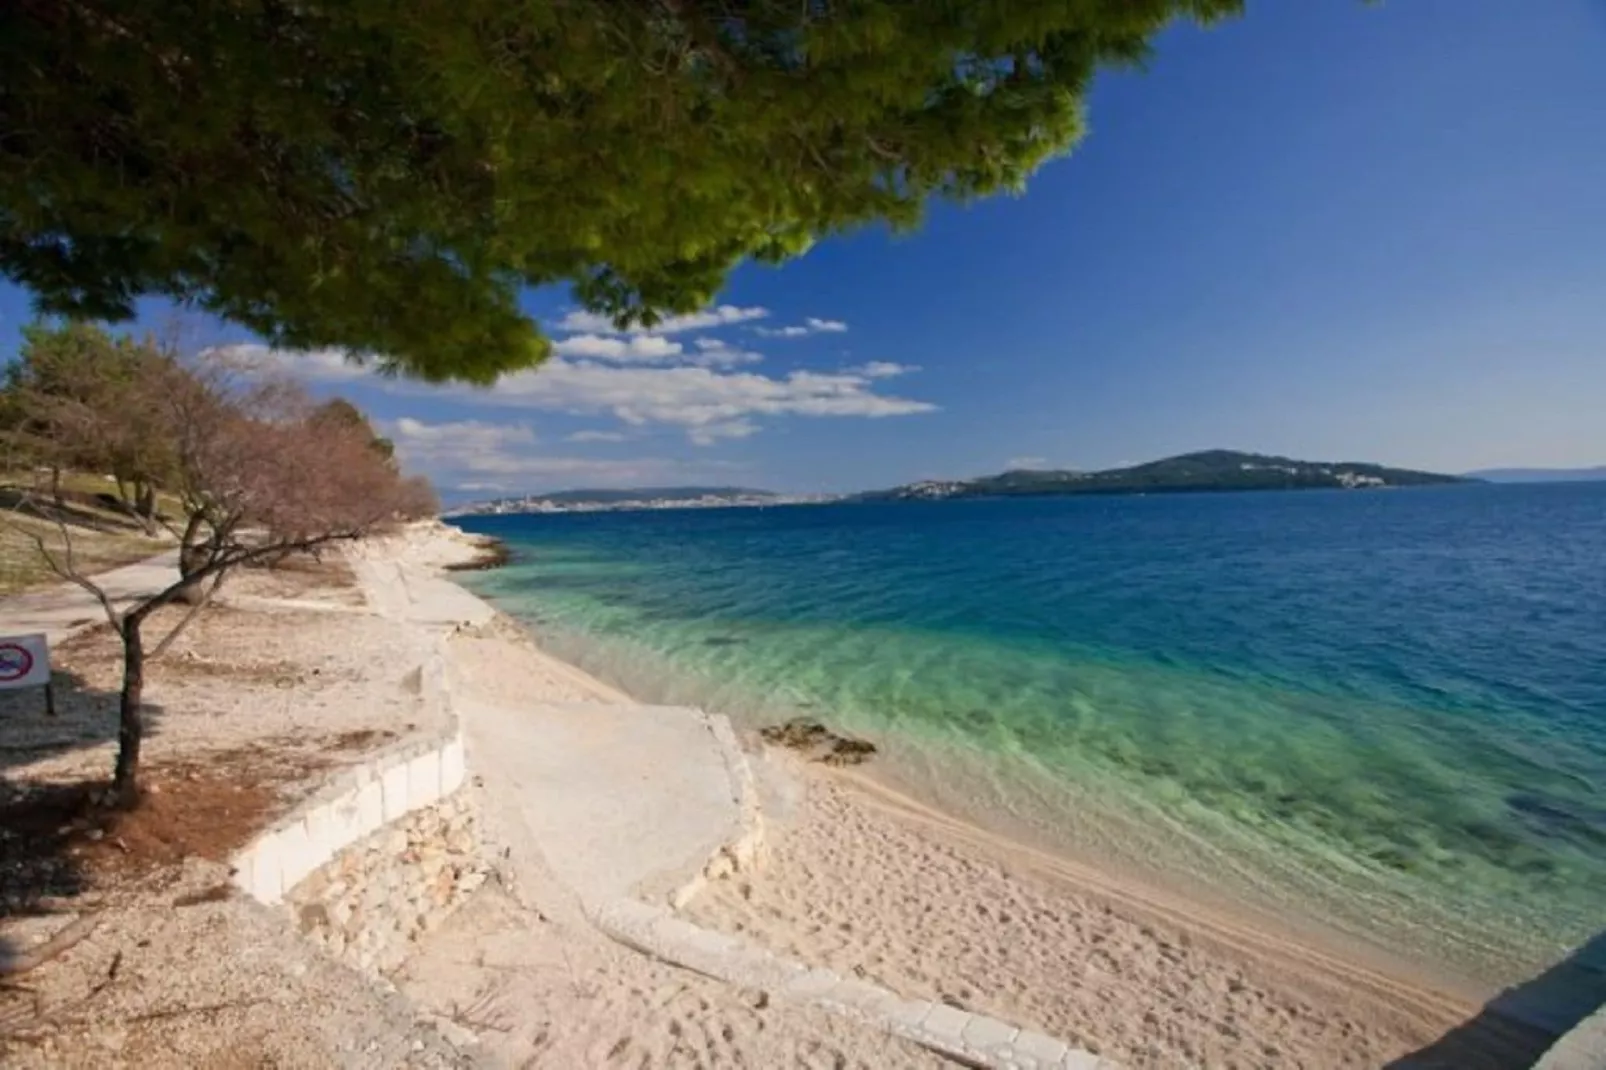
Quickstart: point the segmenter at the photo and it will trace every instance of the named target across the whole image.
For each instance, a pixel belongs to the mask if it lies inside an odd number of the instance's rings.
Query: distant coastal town
[[[896,501],[968,498],[1315,489],[1364,489],[1461,483],[1469,478],[1356,462],[1315,462],[1227,450],[1213,450],[1181,455],[1139,465],[1098,471],[1022,469],[971,479],[923,480],[887,489],[853,494],[786,495],[758,489],[725,487],[676,487],[566,491],[499,498],[458,508],[450,516],[744,507],[817,504],[839,501]]]
[[[765,491],[730,488],[643,488],[622,491],[600,490],[580,490],[499,498],[458,508],[449,512],[448,516],[570,513],[678,509],[700,509],[810,504],[836,500],[841,496],[823,495],[783,495]]]

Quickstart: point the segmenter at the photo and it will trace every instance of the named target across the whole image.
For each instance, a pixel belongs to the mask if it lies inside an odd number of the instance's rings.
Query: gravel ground
[[[98,928],[75,947],[24,978],[30,987],[0,988],[0,1063],[8,1067],[185,1068],[288,1067],[437,1068],[481,1066],[476,1056],[457,1049],[434,1028],[418,1020],[402,997],[382,991],[298,938],[281,916],[254,902],[227,894],[227,870],[212,863],[193,860],[160,872],[97,903]],[[4,939],[14,945],[31,946],[65,924],[62,917],[37,917],[8,925]]]
[[[369,615],[343,561],[331,560],[323,565],[306,564],[289,571],[246,570],[230,578],[215,602],[194,619],[165,654],[147,663],[145,697],[149,722],[143,756],[150,763],[267,743],[283,753],[321,754],[327,763],[340,764],[360,759],[352,740],[377,742],[431,729],[418,698],[416,670],[432,646],[427,635]],[[0,692],[0,776],[18,780],[50,780],[107,775],[116,747],[116,705],[121,669],[121,644],[106,626],[72,638],[52,652],[57,678],[57,717],[45,718],[35,691]],[[143,630],[149,648],[186,614],[183,608],[167,608],[153,615]]]
[[[457,1067],[477,1064],[416,1015],[404,999],[347,969],[303,941],[283,915],[232,893],[222,859],[331,771],[396,738],[437,726],[424,723],[415,671],[432,645],[428,635],[370,615],[343,559],[240,572],[147,673],[148,728],[143,765],[149,798],[133,815],[100,807],[95,786],[109,776],[114,756],[121,646],[107,628],[96,629],[56,647],[57,715],[45,717],[36,692],[0,692],[0,968],[80,919],[93,919],[90,935],[32,970],[0,979],[0,1064],[8,1067]],[[177,607],[155,614],[145,632],[152,643],[184,615]]]

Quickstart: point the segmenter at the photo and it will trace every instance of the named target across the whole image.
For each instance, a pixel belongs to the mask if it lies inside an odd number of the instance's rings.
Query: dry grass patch
[[[104,477],[80,473],[63,474],[61,502],[52,502],[39,490],[33,473],[0,473],[0,595],[62,582],[41,554],[36,539],[42,539],[52,554],[64,555],[70,537],[74,559],[82,572],[102,571],[143,560],[172,547],[172,540],[161,533],[150,537],[117,499],[114,484]],[[171,514],[176,501],[158,495],[157,511]]]
[[[58,526],[54,521],[10,512],[0,524],[0,594],[9,594],[62,582],[61,578],[49,568],[33,539],[37,534],[54,553],[61,554],[66,548]],[[73,526],[71,536],[74,557],[80,568],[87,572],[99,572],[144,560],[172,547],[170,541],[145,536],[136,529],[100,531]]]

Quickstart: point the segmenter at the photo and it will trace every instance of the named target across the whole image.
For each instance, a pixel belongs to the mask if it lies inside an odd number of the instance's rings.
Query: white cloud
[[[539,369],[505,376],[495,387],[474,396],[486,402],[582,414],[610,413],[630,425],[667,424],[692,430],[717,426],[727,429],[711,433],[713,437],[739,437],[751,431],[730,432],[737,422],[760,416],[859,417],[877,418],[935,411],[936,406],[926,402],[876,393],[870,379],[856,374],[797,371],[780,378],[749,372],[730,372],[690,366],[663,367],[613,366],[554,357]]]
[[[885,361],[872,361],[860,366],[848,369],[848,373],[860,376],[869,379],[882,379],[891,378],[919,371],[919,366],[902,364]]]
[[[567,331],[609,334],[650,334],[663,335],[741,323],[768,317],[770,310],[760,307],[742,307],[731,305],[720,305],[695,313],[665,317],[653,326],[636,326],[623,330],[616,327],[608,317],[582,310],[570,311],[557,325],[557,329]]]
[[[616,460],[550,455],[533,452],[538,441],[533,430],[525,424],[502,424],[476,420],[430,423],[409,416],[380,425],[395,443],[399,457],[408,469],[426,474],[446,489],[479,493],[525,491],[536,485],[580,485],[624,486],[662,480],[676,475],[683,466],[674,461],[655,457]]]
[[[594,430],[582,430],[566,435],[566,441],[577,443],[616,443],[628,440],[629,436],[622,432]]]
[[[349,365],[320,351],[308,354],[247,346],[261,360],[309,379],[341,383],[362,377],[365,386],[395,395],[442,398],[469,404],[505,406],[578,415],[609,415],[631,426],[657,425],[681,428],[698,444],[752,435],[764,416],[881,418],[934,412],[938,407],[926,401],[879,393],[877,381],[914,369],[881,361],[833,374],[798,370],[782,376],[701,364],[606,363],[601,360],[555,356],[536,369],[508,374],[488,389],[455,384],[430,385],[403,378],[385,378]],[[719,366],[754,356],[719,344],[702,346],[696,360]],[[508,436],[507,425],[479,425],[470,420],[454,427],[454,442],[472,434]],[[397,437],[411,437],[415,451],[423,451],[429,435],[420,427]],[[504,438],[487,442],[488,456],[501,456],[512,442]]]
[[[634,335],[626,337],[607,337],[595,334],[581,334],[554,342],[553,351],[559,355],[600,359],[621,362],[646,362],[670,360],[681,355],[685,348],[680,344],[655,335]]]
[[[721,439],[738,439],[745,438],[758,432],[759,426],[746,419],[738,419],[720,423],[715,423],[694,427],[688,432],[688,436],[693,443],[700,446],[711,446]]]
[[[261,373],[283,373],[306,381],[345,382],[368,378],[373,374],[372,369],[352,360],[347,350],[329,348],[314,350],[278,350],[259,343],[243,343],[209,348],[202,353],[203,357],[216,356],[235,364],[246,371]]]
[[[806,317],[802,325],[790,325],[776,328],[762,327],[752,328],[760,336],[778,338],[796,338],[818,333],[840,333],[848,330],[848,325],[842,321],[812,317]]]
[[[1042,470],[1048,467],[1048,458],[1038,456],[1011,457],[1005,464],[1005,470]]]
[[[694,344],[700,351],[699,355],[688,358],[690,363],[706,366],[724,366],[759,362],[764,359],[762,354],[734,347],[720,339],[708,337],[700,337],[694,340]]]
[[[537,440],[532,428],[524,424],[501,424],[472,420],[432,424],[410,417],[402,417],[385,425],[403,462],[411,466],[427,468],[444,463],[475,471],[499,471],[512,450],[535,445]]]

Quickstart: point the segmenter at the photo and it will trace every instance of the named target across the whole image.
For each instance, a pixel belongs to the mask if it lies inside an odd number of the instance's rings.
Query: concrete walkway
[[[0,600],[0,634],[22,634],[45,633],[52,644],[59,643],[77,632],[106,620],[103,608],[95,597],[76,584],[63,583],[50,588]],[[173,550],[138,563],[101,573],[93,578],[121,609],[135,600],[157,593],[178,580],[177,551]]]
[[[393,560],[352,557],[351,562],[355,574],[372,608],[382,616],[432,627],[477,626],[490,623],[496,611],[485,602],[459,586],[422,570],[411,568]]]

